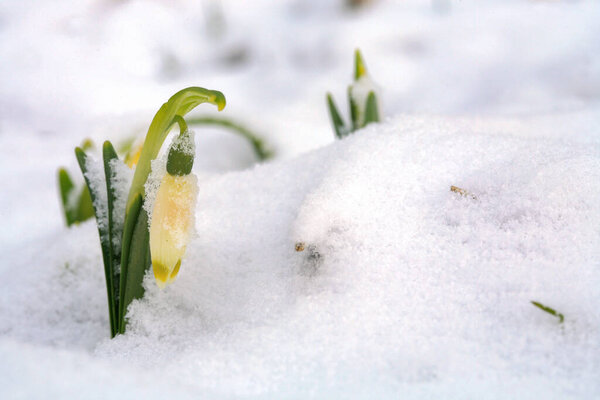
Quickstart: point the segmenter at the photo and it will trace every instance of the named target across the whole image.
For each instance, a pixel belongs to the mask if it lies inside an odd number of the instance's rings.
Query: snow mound
[[[226,396],[305,397],[351,397],[394,396],[400,390],[416,398],[427,396],[505,398],[533,398],[543,392],[546,398],[591,398],[600,393],[600,290],[600,149],[596,142],[517,137],[507,123],[496,126],[432,118],[401,117],[379,125],[373,125],[343,140],[292,160],[260,166],[245,172],[200,176],[196,231],[177,281],[160,292],[150,273],[145,281],[146,296],[130,305],[128,333],[109,341],[102,270],[95,226],[90,222],[36,243],[30,256],[13,262],[15,272],[7,275],[0,296],[1,332],[16,341],[92,351],[99,363],[122,361],[131,368],[129,382],[135,382],[138,369],[188,391]],[[565,323],[531,305],[533,299],[556,309],[565,316]],[[449,191],[452,184],[469,191],[475,198]]]

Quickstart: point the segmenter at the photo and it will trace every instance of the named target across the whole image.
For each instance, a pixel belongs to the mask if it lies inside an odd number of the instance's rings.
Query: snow
[[[594,398],[600,396],[600,63],[600,6],[593,2],[460,2],[376,1],[361,10],[345,10],[341,1],[266,1],[178,2],[85,0],[61,2],[7,1],[0,4],[0,216],[3,222],[0,232],[0,398],[380,398],[533,399]],[[275,160],[257,166],[250,146],[236,134],[197,125],[195,170],[199,188],[193,235],[176,282],[160,291],[150,271],[145,279],[146,295],[130,305],[128,332],[110,340],[103,266],[95,221],[64,228],[55,179],[57,166],[65,165],[75,178],[80,174],[71,149],[87,136],[99,143],[144,134],[156,110],[177,90],[194,84],[225,92],[228,104],[221,116],[244,122],[277,150]],[[360,47],[373,79],[382,87],[383,121],[335,142],[323,96],[330,90],[339,102],[352,80],[353,50]],[[565,315],[564,323],[530,304],[535,300]],[[222,27],[206,26],[207,12],[222,13]],[[156,183],[165,172],[164,158],[152,164]],[[209,106],[200,105],[194,116],[214,112]],[[470,192],[475,198],[450,191],[452,185]]]
[[[462,396],[463,382],[473,381],[482,391],[495,391],[493,398],[513,394],[500,383],[513,382],[523,388],[523,399],[550,385],[550,398],[573,394],[583,398],[598,394],[599,317],[596,308],[600,301],[598,260],[600,245],[600,150],[596,147],[550,139],[519,138],[515,132],[493,135],[440,118],[401,116],[384,124],[371,127],[333,145],[289,161],[270,164],[242,172],[201,178],[196,227],[201,234],[189,244],[186,260],[176,281],[161,293],[150,273],[146,280],[146,297],[131,306],[129,332],[111,341],[104,338],[106,325],[100,259],[92,222],[77,227],[78,235],[64,229],[55,260],[47,260],[45,251],[15,266],[17,272],[8,282],[29,288],[29,300],[11,305],[9,336],[23,341],[69,348],[78,344],[81,331],[92,330],[97,340],[87,343],[95,358],[108,362],[116,360],[160,376],[172,385],[227,396],[256,395],[325,396],[329,393],[366,397],[372,388],[387,398],[404,389],[418,397],[447,391]],[[89,286],[95,306],[83,298],[66,308],[59,305],[81,285]],[[532,299],[550,305],[566,315],[564,325],[529,304]],[[299,240],[316,247],[321,257],[316,262],[307,254],[293,250]],[[25,324],[58,336],[48,343],[47,337],[30,337]],[[52,309],[45,298],[58,283],[62,296]],[[454,183],[476,194],[476,200],[449,191]],[[26,311],[40,300],[46,305],[35,320]],[[62,262],[71,262],[74,277],[64,275]],[[16,295],[3,292],[3,309]],[[30,273],[41,265],[46,265],[44,275]],[[74,324],[72,315],[90,315]],[[57,321],[73,326],[65,332]],[[86,249],[75,250],[85,239]]]
[[[169,147],[168,152],[172,150],[187,155],[195,155],[195,133],[191,130],[188,135],[179,135],[175,137]]]
[[[94,194],[93,201],[95,215],[98,228],[103,232],[108,233],[109,219],[107,192],[106,177],[102,161],[98,160],[94,155],[90,155],[85,158],[85,167],[86,171],[85,176],[90,185],[90,192]]]
[[[115,252],[119,254],[121,250],[121,240],[125,215],[126,203],[133,176],[133,170],[131,169],[120,160],[114,159],[110,161],[110,166],[112,173],[110,180],[112,184],[112,188],[114,197],[112,217],[113,225],[113,236],[112,245]]]
[[[166,173],[166,168],[168,151],[151,161],[151,171],[144,186],[145,192],[145,197],[143,205],[144,209],[148,215],[148,226],[151,226],[154,203],[162,181]]]

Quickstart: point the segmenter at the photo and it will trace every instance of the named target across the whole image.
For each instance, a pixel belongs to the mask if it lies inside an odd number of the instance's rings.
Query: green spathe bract
[[[151,161],[156,158],[170,130],[175,123],[179,123],[183,134],[188,129],[183,118],[188,112],[201,103],[210,103],[216,105],[219,111],[225,107],[226,102],[223,93],[196,87],[192,87],[181,90],[171,97],[157,112],[149,128],[127,198],[124,221],[114,221],[114,206],[118,199],[113,186],[114,168],[115,162],[120,162],[111,142],[105,142],[103,149],[103,163],[106,180],[106,204],[102,204],[100,199],[104,199],[103,193],[97,192],[100,188],[91,182],[87,170],[87,154],[80,148],[75,148],[76,155],[90,192],[98,225],[106,279],[111,337],[125,332],[126,324],[125,316],[129,305],[133,300],[142,297],[144,292],[142,284],[144,275],[151,265],[149,241],[148,216],[143,206],[145,195],[144,186],[150,173]],[[61,187],[71,188],[63,172],[61,176]],[[115,237],[120,228],[122,223],[123,233],[121,238]],[[121,248],[115,247],[115,243],[121,243]]]
[[[177,122],[180,126],[181,133],[173,141],[169,150],[166,168],[168,174],[181,176],[190,174],[194,161],[195,149],[192,135],[189,131],[187,125],[182,117],[176,116]]]

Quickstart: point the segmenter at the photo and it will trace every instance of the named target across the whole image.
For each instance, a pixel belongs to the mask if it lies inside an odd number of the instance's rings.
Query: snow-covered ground
[[[26,1],[8,0],[0,3],[0,244],[0,398],[8,398],[484,398],[595,398],[600,396],[600,38],[600,3],[591,1],[378,1],[357,10],[346,9],[342,0],[241,1]],[[240,121],[261,134],[276,152],[273,161],[257,166],[250,147],[242,139],[222,130],[196,127],[197,159],[194,169],[199,179],[196,231],[176,282],[161,291],[148,275],[145,298],[131,305],[129,332],[110,341],[103,270],[96,226],[92,220],[68,230],[63,224],[56,185],[56,169],[63,165],[79,176],[72,148],[86,138],[119,141],[144,132],[159,106],[186,85],[223,90],[229,103],[221,115]],[[374,80],[383,88],[382,103],[387,120],[335,143],[323,98],[330,90],[345,111],[345,89],[351,78],[353,49],[360,46]],[[564,323],[530,304],[536,300],[564,314]],[[201,105],[192,115],[214,115],[211,107]],[[452,184],[468,190],[475,198],[449,191]]]

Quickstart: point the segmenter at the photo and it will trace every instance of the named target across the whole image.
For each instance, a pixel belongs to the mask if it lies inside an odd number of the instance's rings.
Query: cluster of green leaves
[[[327,93],[327,104],[336,137],[340,139],[362,128],[371,123],[380,121],[380,114],[378,104],[377,94],[372,90],[368,92],[365,104],[357,104],[357,100],[353,94],[353,90],[355,86],[360,80],[368,77],[366,65],[359,49],[355,50],[354,65],[354,84],[348,86],[347,92],[350,117],[350,122],[346,124],[340,114],[331,93]],[[359,115],[364,112],[364,119]]]
[[[156,158],[171,128],[178,122],[183,129],[185,125],[183,117],[200,103],[210,103],[216,105],[220,112],[226,105],[225,96],[220,92],[197,87],[191,87],[182,90],[174,95],[158,110],[148,130],[127,198],[124,221],[114,221],[113,209],[118,200],[114,189],[114,160],[120,160],[110,141],[104,142],[102,158],[106,180],[106,187],[99,189],[90,181],[90,177],[87,173],[87,155],[83,148],[75,148],[77,159],[87,184],[97,220],[104,265],[107,291],[111,337],[125,332],[127,308],[132,301],[143,296],[144,291],[142,283],[145,274],[151,264],[149,241],[148,216],[143,206],[145,195],[144,187],[151,170],[151,161]],[[108,224],[101,222],[103,209],[108,211]],[[116,226],[122,226],[122,238],[115,237],[120,231]],[[98,204],[103,198],[107,198],[107,204]],[[106,196],[98,192],[98,190],[106,190]],[[121,243],[120,247],[115,247],[113,243]]]

